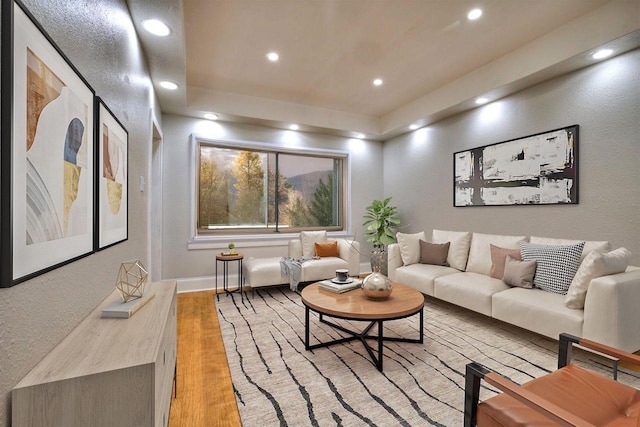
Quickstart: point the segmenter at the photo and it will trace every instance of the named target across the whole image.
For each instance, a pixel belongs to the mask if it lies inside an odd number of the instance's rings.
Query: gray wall
[[[147,238],[147,193],[142,193],[137,189],[138,175],[146,176],[151,137],[150,109],[156,104],[152,99],[150,80],[143,56],[124,0],[75,1],[61,0],[22,0],[30,10],[124,125],[129,133],[129,173],[132,184],[129,191],[129,240],[118,245],[8,289],[0,289],[0,394],[2,401],[0,408],[0,426],[10,425],[10,390],[58,343],[94,308],[113,290],[120,262],[138,257],[146,264]]]
[[[403,222],[408,225],[406,231],[415,232],[425,230],[428,236],[432,229],[464,230],[494,234],[531,235],[590,240],[609,240],[614,247],[627,247],[633,254],[632,263],[640,266],[640,49],[538,85],[488,105],[460,114],[421,130],[392,139],[384,144],[384,193],[392,195],[400,209]],[[453,153],[458,151],[567,126],[579,124],[579,204],[567,206],[528,206],[452,208]]]
[[[188,278],[214,276],[214,255],[220,252],[222,243],[215,248],[188,250],[189,230],[189,217],[191,213],[189,190],[191,185],[189,175],[191,170],[189,137],[193,133],[214,139],[272,143],[276,146],[339,150],[348,152],[351,160],[351,190],[353,231],[358,241],[363,242],[361,225],[365,207],[374,199],[382,197],[382,142],[363,141],[319,134],[273,129],[259,126],[207,121],[172,115],[163,115],[163,122],[163,216],[163,278]],[[270,257],[287,255],[287,239],[277,239],[266,244],[262,241],[242,242],[234,239],[238,250],[248,257]],[[371,247],[365,245],[360,252],[368,254]],[[360,260],[367,261],[369,255],[364,255]]]

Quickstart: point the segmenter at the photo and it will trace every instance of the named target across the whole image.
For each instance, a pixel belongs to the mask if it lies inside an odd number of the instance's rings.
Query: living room
[[[593,2],[591,10],[537,43],[485,64],[477,73],[492,76],[501,84],[501,70],[518,68],[523,52],[540,49],[555,45],[557,56],[585,54],[578,69],[538,80],[482,106],[471,105],[478,94],[467,88],[472,82],[463,80],[411,107],[432,115],[430,123],[415,130],[395,131],[412,124],[387,115],[391,136],[381,138],[382,131],[364,139],[345,136],[343,130],[297,131],[269,125],[264,118],[243,122],[206,119],[173,112],[175,100],[155,84],[155,70],[148,64],[155,60],[140,40],[136,5],[145,1],[96,1],[90,6],[73,2],[24,0],[24,4],[124,125],[129,132],[129,184],[128,239],[122,243],[0,291],[0,350],[2,359],[0,385],[5,400],[0,407],[0,425],[11,425],[11,389],[112,291],[121,261],[140,259],[150,268],[152,280],[177,279],[179,291],[211,289],[214,276],[214,257],[232,240],[245,257],[286,256],[289,235],[267,240],[235,235],[204,241],[194,239],[192,181],[191,135],[217,140],[344,153],[349,158],[347,228],[331,235],[357,239],[362,246],[361,271],[368,271],[370,246],[363,239],[362,215],[372,200],[391,196],[400,213],[403,232],[410,233],[439,229],[509,235],[534,235],[569,239],[608,240],[614,248],[624,247],[632,251],[631,265],[640,265],[640,198],[638,165],[640,161],[640,5],[636,0]],[[579,128],[579,203],[574,205],[453,208],[453,153],[577,124]],[[623,37],[624,52],[604,61],[588,61],[586,53]],[[155,191],[158,185],[153,153],[162,152],[160,206]],[[160,12],[182,2],[145,2]],[[441,119],[433,119],[453,106],[461,109]],[[620,23],[603,28],[593,22]],[[191,100],[200,113],[203,101]],[[153,225],[161,224],[161,239]],[[596,44],[578,46],[578,40]],[[588,22],[593,24],[587,29],[578,28]],[[566,37],[562,45],[554,37]],[[442,98],[452,98],[434,107]]]

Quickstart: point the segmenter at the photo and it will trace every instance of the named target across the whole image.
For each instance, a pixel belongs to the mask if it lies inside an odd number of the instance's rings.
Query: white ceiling
[[[425,125],[473,106],[473,99],[483,94],[495,99],[549,78],[589,64],[589,55],[597,46],[613,45],[618,53],[640,46],[640,0],[233,0],[128,0],[129,7],[150,65],[151,74],[163,112],[202,117],[204,112],[217,112],[223,120],[255,122],[278,127],[299,123],[302,130],[352,135],[359,131],[374,139],[385,139],[406,131],[409,124],[416,122]],[[140,22],[148,18],[164,19],[172,29],[172,34],[164,39],[152,36],[141,30]],[[171,93],[159,87],[156,82],[163,79],[175,81],[181,88]],[[477,21],[467,20],[466,13],[478,6],[485,12]],[[276,63],[268,62],[266,53],[277,50],[281,59]],[[383,78],[383,86],[373,87],[373,78]]]

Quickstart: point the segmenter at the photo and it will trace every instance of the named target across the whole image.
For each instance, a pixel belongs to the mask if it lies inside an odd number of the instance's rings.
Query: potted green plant
[[[230,243],[228,244],[229,254],[233,255],[237,253],[234,249],[235,248],[235,244],[234,243]]]
[[[373,244],[374,249],[371,255],[371,259],[372,271],[376,265],[382,274],[387,275],[387,264],[388,258],[386,250],[386,246],[396,242],[395,232],[395,228],[400,225],[400,221],[397,217],[398,212],[398,208],[389,204],[391,197],[381,200],[373,200],[371,204],[366,208],[363,225],[364,229],[364,234],[367,238],[367,241]]]

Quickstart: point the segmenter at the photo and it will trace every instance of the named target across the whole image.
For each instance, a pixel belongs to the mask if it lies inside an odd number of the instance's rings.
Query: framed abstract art
[[[94,246],[94,91],[74,66],[21,3],[15,0],[2,2],[2,114],[1,189],[2,195],[1,218],[1,285],[5,287],[14,285],[92,253]]]
[[[578,124],[567,127],[516,139],[454,153],[453,157],[454,167],[454,207],[477,206],[578,204]]]
[[[97,205],[96,209],[98,218],[97,224],[96,249],[103,249],[128,239],[128,132],[100,98],[96,97],[97,126],[96,130],[98,158],[97,165]]]

